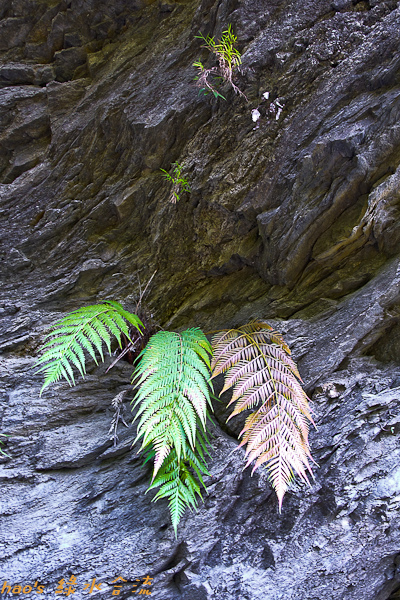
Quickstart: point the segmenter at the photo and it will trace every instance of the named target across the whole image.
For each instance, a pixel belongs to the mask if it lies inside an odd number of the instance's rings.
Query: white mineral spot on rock
[[[65,533],[61,533],[58,537],[59,547],[59,549],[62,549],[74,546],[74,545],[80,541],[81,537],[81,535],[76,531],[66,531]]]
[[[346,517],[342,519],[341,520],[340,522],[343,528],[343,529],[348,530],[352,529],[351,528],[351,522],[349,518]]]
[[[394,496],[400,493],[400,467],[397,467],[386,477],[380,480],[377,485],[376,492],[376,496],[384,498]]]

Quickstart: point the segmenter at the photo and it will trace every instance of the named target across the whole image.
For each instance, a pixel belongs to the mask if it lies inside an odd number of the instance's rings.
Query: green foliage
[[[209,474],[205,457],[209,443],[206,430],[206,421],[209,409],[212,410],[209,381],[211,345],[201,330],[194,328],[178,333],[161,331],[153,336],[141,354],[139,362],[132,378],[138,388],[134,401],[134,408],[139,408],[134,420],[138,421],[136,440],[141,439],[141,450],[150,451],[154,462],[152,481],[149,489],[161,487],[153,501],[163,498],[168,498],[172,523],[176,534],[178,523],[186,507],[196,508],[198,495],[201,499],[200,486],[205,488],[202,475]]]
[[[163,169],[159,169],[163,172],[163,176],[172,183],[172,190],[170,200],[171,203],[175,203],[180,200],[180,194],[191,191],[188,183],[187,179],[182,176],[182,166],[176,162],[170,166],[174,166],[172,175]]]
[[[198,329],[188,329],[180,334],[162,331],[153,336],[141,355],[141,359],[133,375],[139,390],[134,399],[134,408],[139,407],[135,420],[140,418],[137,429],[137,439],[142,439],[141,449],[145,449],[151,444],[155,452],[153,479],[170,452],[174,449],[178,462],[182,457],[186,458],[188,449],[195,450],[197,432],[206,427],[207,407],[212,408],[208,383],[211,347],[205,335]]]
[[[70,313],[54,324],[53,329],[46,337],[47,341],[43,347],[45,351],[35,365],[41,365],[37,372],[44,372],[45,378],[40,394],[51,384],[65,378],[70,386],[75,385],[75,378],[73,367],[75,367],[84,378],[86,372],[85,357],[85,350],[92,357],[97,365],[96,349],[104,362],[102,343],[106,344],[107,350],[111,355],[111,335],[115,336],[121,348],[121,334],[123,334],[130,340],[127,322],[140,331],[141,321],[137,316],[126,311],[118,302],[108,301],[102,304],[84,307]]]
[[[225,100],[227,99],[218,91],[216,86],[222,82],[222,77],[217,76],[213,74],[213,84],[209,81],[208,77],[213,71],[213,69],[206,69],[199,59],[198,61],[194,62],[192,65],[198,69],[198,75],[195,76],[194,81],[196,81],[200,88],[199,93],[203,93],[206,95],[211,92],[215,98],[220,97]]]
[[[10,458],[10,456],[0,448],[0,454],[2,455]],[[9,437],[5,434],[1,434],[0,432],[0,436],[3,437]],[[0,439],[0,445],[4,444],[3,443]]]
[[[222,69],[224,70],[229,69],[231,73],[233,69],[241,64],[241,53],[234,47],[237,42],[237,36],[233,35],[231,23],[227,28],[222,34],[221,40],[217,44],[214,38],[208,35],[205,37],[201,32],[196,38],[201,39],[205,42],[203,47],[208,49],[211,52],[216,55]]]
[[[187,507],[196,509],[198,504],[197,495],[203,500],[200,489],[200,484],[206,489],[202,475],[210,475],[203,453],[207,451],[205,444],[209,441],[198,432],[196,442],[196,446],[193,451],[188,445],[186,448],[186,459],[178,459],[176,451],[172,450],[164,461],[149,487],[147,491],[160,487],[160,489],[152,501],[154,502],[162,498],[168,498],[172,524],[175,532],[175,536],[177,536],[177,527],[184,512]]]
[[[245,95],[236,85],[233,81],[234,70],[239,68],[241,64],[241,54],[235,47],[238,38],[233,33],[231,24],[229,24],[227,29],[223,31],[221,39],[217,42],[209,35],[205,36],[200,32],[196,38],[201,39],[204,43],[202,47],[207,49],[217,58],[218,66],[206,69],[200,60],[192,64],[199,70],[195,80],[200,88],[200,92],[204,92],[206,94],[210,92],[216,97],[224,98],[217,89],[221,82],[230,84],[233,88],[235,92],[247,99]]]
[[[243,438],[239,447],[246,445],[246,466],[255,461],[253,471],[262,465],[267,467],[281,507],[283,497],[295,471],[308,483],[306,468],[312,475],[309,463],[308,426],[312,421],[307,398],[300,384],[300,376],[282,336],[263,321],[256,321],[242,327],[217,332],[210,343],[200,329],[194,328],[179,333],[162,331],[153,335],[139,356],[132,380],[137,389],[133,402],[137,424],[137,439],[141,442],[140,450],[154,463],[152,479],[148,490],[159,488],[153,501],[163,498],[168,500],[175,536],[180,518],[187,507],[194,509],[202,498],[201,487],[205,487],[203,476],[209,474],[206,459],[208,443],[206,422],[212,407],[211,401],[212,391],[210,379],[224,372],[225,381],[222,393],[233,387],[233,395],[228,405],[235,404],[231,417],[245,410],[252,410],[240,434]],[[38,360],[39,372],[45,372],[45,381],[42,389],[64,377],[70,385],[74,384],[74,366],[83,376],[85,372],[85,350],[97,361],[96,350],[103,360],[102,343],[111,351],[111,335],[115,335],[120,346],[122,333],[130,341],[128,323],[139,331],[142,324],[136,315],[127,312],[115,301],[76,310],[56,323],[47,338],[42,357]],[[115,443],[122,398],[119,393],[113,404],[118,413],[114,418],[113,438]]]
[[[239,328],[218,332],[212,339],[213,352],[212,371],[214,377],[224,371],[225,383],[222,393],[233,386],[233,394],[228,406],[236,402],[235,408],[228,420],[246,409],[258,408],[248,416],[240,435],[243,439],[239,447],[247,444],[246,451],[247,462],[246,467],[255,460],[253,471],[261,465],[266,465],[281,508],[283,497],[294,476],[293,469],[298,473],[302,480],[308,483],[306,469],[312,474],[308,459],[311,458],[308,440],[308,423],[312,421],[307,397],[300,384],[301,379],[296,366],[290,356],[290,351],[279,333],[275,331],[265,322],[255,321]]]

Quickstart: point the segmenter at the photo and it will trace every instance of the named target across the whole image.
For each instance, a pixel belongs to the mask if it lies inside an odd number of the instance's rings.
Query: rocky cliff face
[[[292,600],[389,600],[400,587],[400,446],[400,265],[400,52],[400,10],[395,0],[107,0],[3,0],[0,9],[0,196],[2,285],[0,295],[1,432],[10,435],[1,467],[2,580],[13,586],[45,585],[42,598],[53,598],[59,580],[76,576],[76,598],[85,597],[84,584],[96,579],[98,599],[111,597],[114,579],[122,576],[121,599],[147,588],[159,600]],[[219,404],[208,496],[196,514],[186,513],[175,541],[166,506],[144,495],[150,473],[131,448],[133,430],[122,430],[116,449],[108,438],[112,397],[128,386],[131,369],[121,362],[107,375],[99,369],[73,390],[61,383],[38,399],[41,380],[31,369],[46,326],[58,316],[81,305],[112,298],[132,307],[139,290],[157,268],[147,299],[148,309],[166,329],[198,325],[208,330],[242,323],[257,315],[276,323],[291,346],[313,403],[318,430],[312,433],[312,451],[318,466],[311,489],[296,484],[285,498],[281,516],[265,474],[243,472],[241,451],[232,454],[241,420],[227,427]],[[249,102],[227,90],[226,101],[200,96],[193,84],[193,60],[209,60],[196,36],[199,31],[219,36],[229,22],[237,33],[244,66],[237,80]],[[168,202],[170,187],[160,174],[175,161],[182,164],[192,190],[175,205]],[[278,120],[266,116],[265,90],[285,107]],[[153,578],[151,587],[133,588],[146,574]],[[257,128],[251,119],[251,110],[258,107],[262,115]]]

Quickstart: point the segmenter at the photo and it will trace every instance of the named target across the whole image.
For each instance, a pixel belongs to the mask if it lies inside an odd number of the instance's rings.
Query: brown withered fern
[[[296,471],[302,480],[309,483],[306,470],[312,475],[309,461],[311,457],[308,440],[309,422],[313,423],[308,403],[308,398],[301,386],[301,378],[295,363],[290,356],[291,352],[280,334],[264,321],[255,321],[238,328],[222,331],[214,335],[212,341],[213,352],[212,369],[212,377],[225,372],[225,381],[221,394],[233,386],[233,394],[228,406],[235,403],[234,410],[227,420],[247,409],[257,409],[247,417],[243,430],[240,434],[243,438],[239,447],[246,445],[246,467],[255,460],[252,473],[261,465],[265,465],[269,473],[269,477],[278,497],[280,510],[284,495]]]

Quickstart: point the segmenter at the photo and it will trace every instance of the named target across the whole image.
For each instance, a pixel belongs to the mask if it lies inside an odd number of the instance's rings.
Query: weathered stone
[[[3,275],[0,290],[0,432],[9,435],[3,447],[12,458],[1,457],[2,579],[13,586],[44,583],[43,598],[53,598],[58,582],[75,574],[79,598],[86,582],[101,583],[98,598],[110,598],[114,578],[124,576],[121,598],[132,594],[137,577],[153,576],[152,595],[162,600],[393,600],[400,585],[399,535],[400,279],[399,254],[400,113],[399,72],[400,12],[396,1],[288,0],[214,1],[90,0],[86,2],[6,1],[0,7],[0,262]],[[243,450],[235,450],[245,415],[228,421],[227,397],[215,404],[216,422],[207,494],[197,513],[184,514],[175,540],[166,504],[145,494],[151,470],[130,447],[136,430],[120,426],[118,446],[110,440],[111,399],[129,385],[132,368],[121,361],[108,373],[91,365],[86,379],[73,389],[61,382],[39,397],[42,378],[32,369],[48,325],[79,306],[114,298],[133,310],[140,291],[156,270],[146,298],[147,309],[164,328],[200,326],[208,331],[240,324],[258,316],[268,319],[288,340],[312,401],[317,430],[310,433],[316,475],[309,488],[296,481],[285,498],[281,515],[265,471],[243,471]],[[235,79],[249,101],[224,87],[225,101],[197,95],[192,64],[198,57],[211,67],[212,59],[195,36],[200,32],[218,37],[231,22],[242,54],[242,74]],[[175,206],[168,201],[172,190],[160,172],[175,161],[192,188]],[[277,98],[284,107],[278,119],[267,108]],[[255,128],[250,112],[257,108],[261,116]],[[132,391],[124,403],[126,416]]]
[[[55,74],[57,80],[63,82],[72,79],[77,68],[86,63],[86,53],[83,48],[75,47],[71,47],[55,53],[54,57],[55,61]]]
[[[22,63],[12,64],[8,63],[8,64],[0,66],[0,85],[28,84],[33,84],[35,80],[35,74],[34,69],[31,65],[21,64]]]
[[[22,46],[30,28],[29,24],[24,19],[18,18],[6,18],[1,21],[0,26],[0,51],[8,50],[11,48]]]

